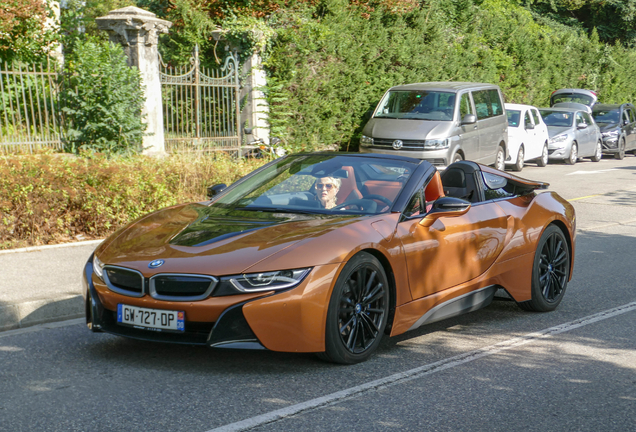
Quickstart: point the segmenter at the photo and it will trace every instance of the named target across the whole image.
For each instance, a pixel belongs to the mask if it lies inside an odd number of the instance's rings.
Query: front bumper
[[[602,153],[605,154],[614,154],[619,152],[619,137],[613,138],[615,137],[603,137],[602,142]]]
[[[549,160],[563,160],[569,158],[572,146],[572,142],[568,142],[566,146],[557,148],[549,146],[548,151]]]
[[[359,153],[369,153],[382,154],[394,156],[402,156],[425,160],[426,161],[437,167],[446,167],[450,158],[449,149],[435,150],[397,150],[373,147],[364,147],[360,146]]]
[[[236,349],[264,349],[289,352],[324,352],[324,329],[331,290],[339,265],[333,264],[315,267],[298,286],[287,291],[217,297],[208,298],[202,301],[177,303],[157,301],[146,296],[138,298],[125,296],[111,291],[93,275],[92,256],[84,268],[82,280],[86,311],[86,321],[88,328],[94,332],[104,332],[140,340]],[[140,307],[171,310],[185,310],[185,328],[183,332],[159,331],[122,325],[117,322],[117,303],[122,303]]]

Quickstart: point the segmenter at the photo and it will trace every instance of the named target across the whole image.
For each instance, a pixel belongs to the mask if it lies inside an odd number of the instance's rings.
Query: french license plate
[[[184,324],[185,313],[182,311],[173,311],[144,308],[122,304],[118,304],[117,315],[117,322],[119,323],[155,330],[164,330],[185,331]]]

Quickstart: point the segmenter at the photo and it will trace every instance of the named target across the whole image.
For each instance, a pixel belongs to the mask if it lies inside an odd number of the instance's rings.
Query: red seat
[[[426,211],[430,211],[430,207],[432,207],[432,203],[437,199],[441,197],[445,196],[441,179],[441,176],[439,172],[436,172],[431,180],[428,184],[425,189]]]
[[[341,178],[341,185],[336,198],[336,204],[339,205],[348,200],[362,199],[362,193],[358,190],[355,178],[353,167],[349,166],[343,166],[342,169],[348,172],[348,178]]]

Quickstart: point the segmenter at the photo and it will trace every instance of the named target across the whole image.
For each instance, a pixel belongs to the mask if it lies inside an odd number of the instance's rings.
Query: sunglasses
[[[325,189],[330,190],[335,186],[332,184],[326,184],[318,183],[315,185],[316,189]]]

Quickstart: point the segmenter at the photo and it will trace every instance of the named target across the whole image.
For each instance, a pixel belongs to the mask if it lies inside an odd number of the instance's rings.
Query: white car
[[[508,119],[508,157],[505,162],[507,166],[511,166],[514,171],[521,171],[526,161],[536,161],[538,166],[543,167],[547,165],[548,161],[548,142],[549,140],[548,129],[536,107],[528,105],[514,104],[505,103],[505,107]]]

